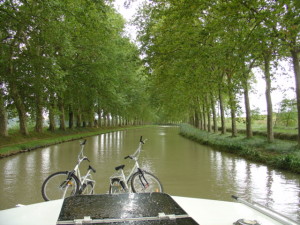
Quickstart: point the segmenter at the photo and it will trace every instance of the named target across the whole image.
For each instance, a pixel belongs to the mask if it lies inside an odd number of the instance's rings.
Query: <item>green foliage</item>
[[[294,126],[296,125],[297,119],[297,104],[296,99],[283,99],[280,104],[279,112],[277,113],[276,118],[276,123],[279,122],[276,125],[280,124],[286,126],[284,127]]]
[[[5,94],[5,106],[9,113],[18,112],[19,119],[24,121],[24,127],[27,122],[26,117],[30,116],[30,120],[42,125],[42,112],[52,112],[58,117],[67,112],[73,113],[75,117],[81,117],[83,121],[94,123],[94,114],[100,112],[102,116],[109,114],[122,117],[131,120],[138,118],[145,119],[147,95],[143,89],[144,83],[140,78],[140,73],[142,65],[137,47],[128,38],[123,36],[124,20],[115,10],[109,2],[103,1],[42,0],[32,1],[12,1],[6,0],[0,2],[0,52],[1,56],[0,67],[0,86]]]
[[[152,101],[163,115],[176,118],[181,118],[186,121],[196,114],[206,113],[218,104],[223,97],[224,108],[229,108],[232,119],[232,130],[234,130],[234,120],[239,108],[237,97],[243,93],[247,112],[247,117],[251,116],[250,104],[247,98],[253,79],[252,68],[264,66],[265,77],[267,81],[271,81],[269,71],[272,63],[290,55],[291,48],[299,53],[299,38],[294,34],[299,34],[299,8],[295,5],[295,1],[288,0],[284,1],[214,1],[189,1],[158,0],[145,3],[135,23],[139,26],[139,39],[142,44],[141,50],[144,56],[148,71]],[[254,119],[259,114],[253,111]],[[250,119],[248,118],[245,124],[250,124]],[[269,107],[270,110],[272,101],[268,101]],[[295,67],[300,63],[296,60]],[[210,100],[215,100],[213,106]],[[268,113],[272,116],[272,110]]]
[[[265,119],[262,117],[266,117],[262,115],[261,116],[260,110],[257,106],[256,108],[251,110],[252,119],[253,121],[258,120],[260,120]]]

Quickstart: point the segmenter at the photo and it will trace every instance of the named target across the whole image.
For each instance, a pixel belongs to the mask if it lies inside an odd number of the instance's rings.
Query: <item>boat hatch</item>
[[[74,196],[64,199],[63,205],[56,225],[75,224],[73,225],[98,224],[112,224],[116,225],[121,224],[151,225],[153,224],[170,225],[174,224],[181,225],[194,225],[198,224],[168,195],[164,193],[132,193],[128,194],[117,194],[111,195],[107,194],[101,195],[84,195]]]

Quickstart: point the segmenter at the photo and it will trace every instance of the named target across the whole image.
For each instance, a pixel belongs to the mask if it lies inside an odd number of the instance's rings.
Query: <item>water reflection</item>
[[[236,157],[218,152],[213,152],[211,156],[212,169],[216,175],[216,182],[222,186],[231,186],[232,194],[234,194],[249,201],[254,201],[290,216],[295,220],[299,220],[300,205],[299,202],[299,176],[287,173],[283,174],[283,173],[269,168],[263,165],[252,163]]]
[[[107,193],[109,186],[109,177],[115,172],[114,167],[125,163],[125,171],[127,175],[134,163],[131,159],[124,160],[124,157],[134,153],[138,146],[140,135],[148,139],[140,155],[139,162],[142,168],[156,175],[162,183],[166,192],[172,195],[203,198],[231,201],[231,195],[236,195],[247,200],[256,201],[288,216],[295,220],[300,221],[300,176],[272,169],[260,164],[250,162],[230,154],[222,153],[188,140],[178,135],[177,127],[153,127],[153,128],[130,130],[103,134],[88,138],[84,154],[90,159],[92,165],[98,172],[93,176],[96,181],[95,193]],[[40,192],[41,185],[45,178],[54,172],[70,170],[74,168],[80,148],[78,140],[6,158],[0,160],[0,189],[0,209],[12,207],[19,203],[28,204],[43,201]],[[81,171],[86,171],[89,162],[84,162],[81,166]]]

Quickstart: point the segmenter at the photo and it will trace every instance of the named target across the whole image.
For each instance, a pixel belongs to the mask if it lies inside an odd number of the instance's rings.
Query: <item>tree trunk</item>
[[[266,53],[264,57],[264,72],[266,84],[266,93],[265,91],[267,106],[267,138],[268,142],[273,142],[274,138],[273,129],[273,113],[271,95],[271,84],[270,65],[270,54],[268,53]]]
[[[233,87],[231,79],[231,75],[227,75],[228,79],[228,84],[229,90],[228,88],[229,94],[229,102],[231,114],[231,129],[232,137],[236,137],[237,136],[236,119],[236,101],[235,96],[233,92]]]
[[[218,131],[217,123],[217,119],[215,107],[215,101],[213,96],[211,94],[211,105],[213,117],[213,129],[214,133],[217,133]]]
[[[27,118],[26,113],[25,106],[17,89],[14,84],[11,84],[11,94],[14,101],[14,103],[16,107],[19,119],[19,123],[20,129],[21,134],[26,135],[28,135],[27,122]]]
[[[195,120],[194,118],[195,122],[194,126],[197,128],[199,128],[199,119],[198,112],[196,109],[194,113],[196,114],[194,116]]]
[[[71,105],[69,105],[69,127],[71,130],[74,126],[74,114],[73,109]]]
[[[79,128],[82,126],[82,116],[80,111],[78,108],[77,113],[76,119],[77,117],[76,122],[76,127]]]
[[[106,127],[107,127],[107,118],[105,113],[103,111],[103,126]]]
[[[221,122],[221,133],[224,134],[226,133],[225,116],[225,113],[223,103],[223,97],[221,92],[221,88],[219,86],[219,102],[220,106]]]
[[[98,115],[98,124],[97,122],[99,128],[100,127],[102,126],[101,117],[101,110],[99,106],[98,107],[97,113]]]
[[[251,111],[250,106],[249,93],[247,81],[245,82],[244,83],[244,99],[246,115],[246,132],[247,138],[252,138],[253,136],[251,120]]]
[[[201,108],[202,107],[198,106],[199,110],[199,126],[200,130],[203,130],[204,124],[203,126],[203,121]]]
[[[94,122],[95,124],[94,117],[94,110],[93,109],[89,109],[88,118],[88,127],[94,127]]]
[[[49,128],[47,128],[51,131],[54,131],[56,127],[55,119],[54,108],[53,110],[52,106],[50,106],[49,111]]]
[[[194,126],[194,117],[193,113],[190,113],[189,118],[189,124]]]
[[[210,108],[208,103],[207,102],[206,100],[205,102],[207,110],[207,131],[210,132],[211,132],[211,121]]]
[[[108,112],[107,117],[107,125],[109,128],[111,124],[110,121],[111,123],[110,118],[110,114]]]
[[[9,83],[10,91],[11,95],[18,113],[20,130],[21,134],[26,135],[28,135],[27,123],[26,108],[24,104],[24,102],[21,97],[14,81],[12,81]],[[9,64],[9,76],[13,77],[14,73],[14,70],[12,61],[10,61]]]
[[[237,135],[236,120],[236,106],[235,99],[232,93],[230,93],[230,102],[231,118],[231,126],[232,132],[231,130],[232,136],[232,137],[236,137]]]
[[[114,127],[115,125],[115,116],[113,115],[111,115],[111,126]]]
[[[38,133],[42,133],[43,129],[43,114],[42,99],[40,94],[37,94],[36,99],[36,120],[35,131]]]
[[[0,91],[0,136],[7,137],[8,135],[7,125],[8,121],[7,113],[5,105],[4,98],[3,99],[4,94],[1,88]]]
[[[50,97],[50,101],[48,105],[49,117],[49,126],[48,130],[53,131],[54,131],[56,127],[55,118],[55,106],[56,108],[55,97],[54,99],[53,94],[51,94]]]
[[[63,100],[60,98],[59,97],[59,101],[58,105],[59,103],[60,117],[59,115],[60,121],[60,129],[62,130],[66,130],[65,123],[65,113]]]
[[[207,130],[206,117],[206,113],[204,112],[206,112],[204,104],[202,106],[202,110],[203,116],[202,114],[203,124],[203,130],[207,131],[205,130]]]
[[[299,60],[298,51],[294,50],[291,50],[293,65],[294,73],[295,77],[296,93],[297,102],[298,120],[298,144],[300,147],[300,71]]]

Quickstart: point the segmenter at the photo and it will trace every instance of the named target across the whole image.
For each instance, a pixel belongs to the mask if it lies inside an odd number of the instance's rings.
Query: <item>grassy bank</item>
[[[268,143],[265,137],[259,136],[255,136],[250,139],[246,139],[245,135],[239,134],[239,136],[234,138],[229,135],[231,134],[225,135],[215,134],[200,130],[192,126],[187,124],[183,124],[180,128],[180,134],[183,136],[198,142],[202,144],[209,145],[219,150],[232,153],[254,161],[259,162],[278,168],[288,170],[293,172],[300,173],[300,151],[295,141],[290,141],[276,140],[272,143]]]
[[[9,156],[24,152],[30,151],[35,149],[65,142],[80,139],[91,136],[122,130],[140,128],[146,126],[132,126],[130,127],[124,127],[102,128],[86,128],[68,129],[65,131],[58,130],[53,132],[45,131],[41,133],[30,132],[30,135],[26,136],[22,135],[18,132],[12,133],[7,137],[0,137],[0,158]]]

